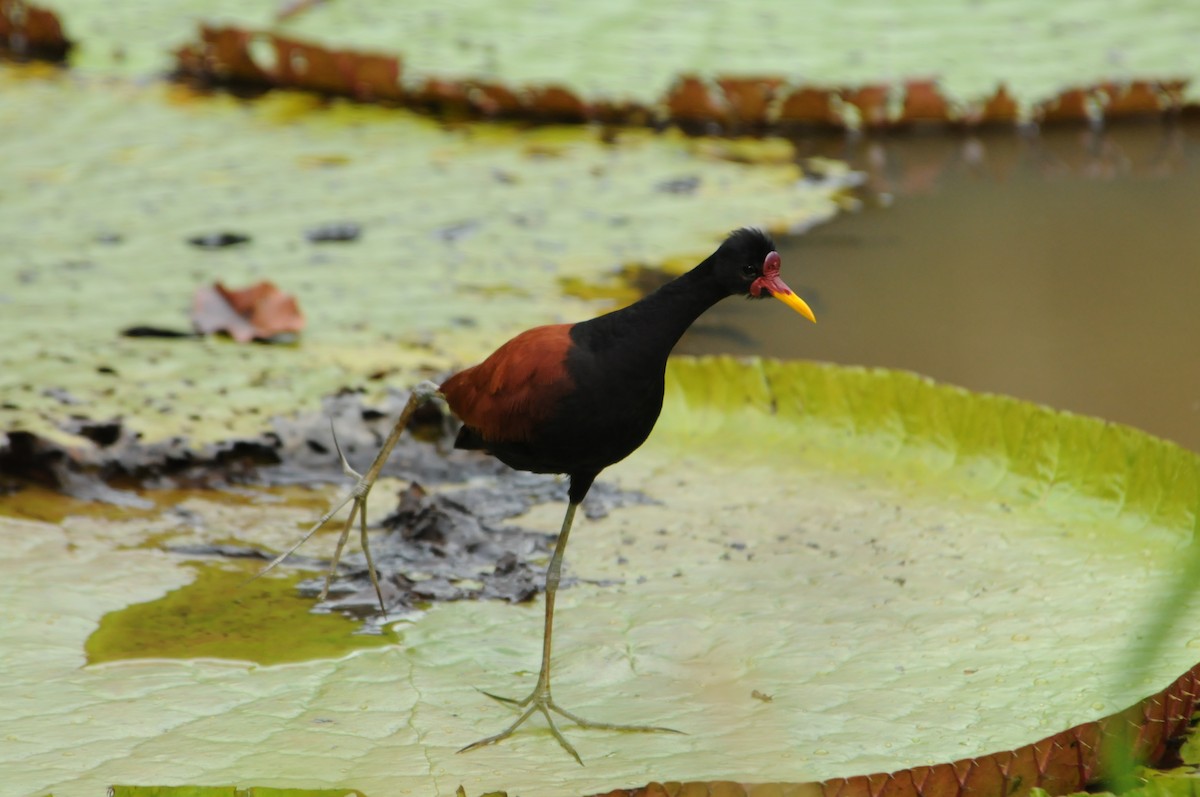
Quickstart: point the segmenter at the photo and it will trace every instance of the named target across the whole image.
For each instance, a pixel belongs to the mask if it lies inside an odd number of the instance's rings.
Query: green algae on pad
[[[358,624],[338,614],[311,614],[311,602],[297,594],[296,584],[306,576],[265,577],[246,583],[261,566],[257,561],[236,569],[219,562],[189,563],[197,571],[195,580],[152,601],[134,604],[106,614],[85,644],[88,664],[139,658],[230,659],[268,665],[341,656],[353,650],[393,644],[399,640],[394,631],[379,635],[354,634]]]

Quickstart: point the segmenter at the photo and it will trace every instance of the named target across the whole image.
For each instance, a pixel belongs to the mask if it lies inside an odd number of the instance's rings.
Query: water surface
[[[1002,393],[1129,424],[1200,451],[1200,125],[1194,123],[1122,125],[1103,132],[1074,128],[1023,134],[1005,130],[983,135],[912,134],[871,141],[799,141],[802,153],[843,157],[868,175],[861,212],[847,214],[782,246],[785,278],[814,307],[820,324],[812,327],[779,304],[726,301],[709,313],[680,343],[680,352],[752,354],[903,368],[973,389]]]

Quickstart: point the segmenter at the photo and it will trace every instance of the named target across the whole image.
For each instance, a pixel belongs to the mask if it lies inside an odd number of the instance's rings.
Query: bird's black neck
[[[632,305],[576,325],[576,334],[581,341],[599,354],[617,353],[630,364],[645,367],[664,362],[681,336],[700,315],[729,294],[713,275],[710,261],[705,261]]]

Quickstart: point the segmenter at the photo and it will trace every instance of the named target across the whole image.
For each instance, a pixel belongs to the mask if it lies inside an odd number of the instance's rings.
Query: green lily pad
[[[935,80],[954,116],[991,99],[1002,83],[1021,118],[1070,89],[1143,79],[1182,80],[1185,99],[1196,102],[1200,60],[1194,43],[1200,24],[1191,8],[1138,0],[1097,10],[1088,5],[1052,6],[1035,2],[979,3],[968,0],[913,6],[873,2],[845,4],[770,1],[709,3],[699,7],[638,3],[557,5],[552,12],[530,3],[465,0],[448,5],[432,0],[389,5],[357,0],[312,4],[303,13],[277,23],[278,0],[110,4],[92,0],[54,0],[48,4],[61,13],[69,35],[80,40],[72,62],[87,69],[131,75],[153,74],[171,69],[171,51],[194,39],[197,21],[276,33],[333,47],[400,56],[406,86],[417,87],[427,79],[469,79],[519,89],[525,86],[559,86],[586,100],[632,101],[650,109],[661,103],[680,76],[777,79],[801,87],[896,86],[908,80]],[[276,56],[266,43],[256,54],[267,68]],[[903,102],[898,94],[882,104]]]
[[[343,658],[264,667],[208,661],[131,661],[84,667],[84,642],[106,612],[161,595],[192,577],[162,552],[113,545],[113,540],[162,531],[148,520],[0,521],[7,552],[0,565],[9,613],[0,635],[7,662],[0,703],[8,707],[0,765],[21,793],[92,794],[110,783],[215,784],[356,788],[366,794],[483,792],[500,789],[524,795],[588,794],[655,781],[807,782],[949,761],[1020,747],[1074,725],[1108,716],[1165,687],[1199,660],[1200,600],[1185,599],[1177,628],[1147,670],[1121,670],[1194,535],[1200,469],[1197,455],[1135,431],[1001,397],[977,395],[898,372],[711,358],[672,362],[664,418],[644,449],[603,475],[664,502],[626,508],[578,527],[568,554],[568,569],[583,582],[561,593],[556,634],[556,698],[582,715],[607,721],[666,724],[688,735],[632,735],[565,728],[587,764],[579,768],[538,725],[494,747],[458,756],[455,749],[503,727],[513,715],[471,687],[517,696],[531,687],[540,647],[540,605],[444,604],[402,627],[405,646],[358,652]],[[269,514],[266,508],[223,507],[219,518],[251,537]],[[269,531],[277,540],[297,524],[297,511],[276,505]],[[561,507],[540,506],[521,524],[556,528]],[[216,506],[192,505],[200,527],[215,526]]]
[[[146,87],[4,68],[0,73],[0,196],[0,244],[10,265],[0,283],[0,307],[8,308],[0,334],[0,430],[30,432],[86,449],[96,443],[72,432],[73,418],[117,419],[146,443],[181,438],[193,445],[259,434],[275,415],[289,414],[345,387],[364,388],[377,398],[387,386],[372,373],[398,385],[475,361],[501,340],[530,325],[593,315],[603,305],[562,295],[561,279],[598,279],[631,261],[657,263],[682,256],[704,257],[732,226],[757,223],[781,230],[831,217],[847,173],[824,166],[825,178],[806,180],[795,164],[740,164],[712,155],[700,141],[642,131],[623,132],[613,144],[584,129],[466,126],[449,131],[408,113],[279,93],[252,104],[164,86]],[[296,297],[309,323],[294,346],[239,346],[223,338],[169,339],[122,336],[132,326],[189,331],[188,308],[196,288],[220,281],[236,289],[266,279]],[[304,233],[315,226],[350,220],[363,228],[360,240],[338,244],[310,244]],[[194,236],[224,232],[248,235],[248,243],[209,251],[188,243]],[[696,190],[685,194],[662,189],[662,184],[678,177],[697,177]]]

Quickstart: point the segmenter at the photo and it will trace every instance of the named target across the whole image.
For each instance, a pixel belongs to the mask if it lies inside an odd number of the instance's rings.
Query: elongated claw
[[[521,701],[511,698],[505,697],[483,690],[476,687],[477,691],[486,696],[503,704],[519,707],[526,705],[532,699],[532,695]]]
[[[343,470],[343,473],[347,476],[359,480],[363,479],[361,475],[351,467],[347,459],[343,453],[338,442],[332,416],[329,420],[331,436]]]

